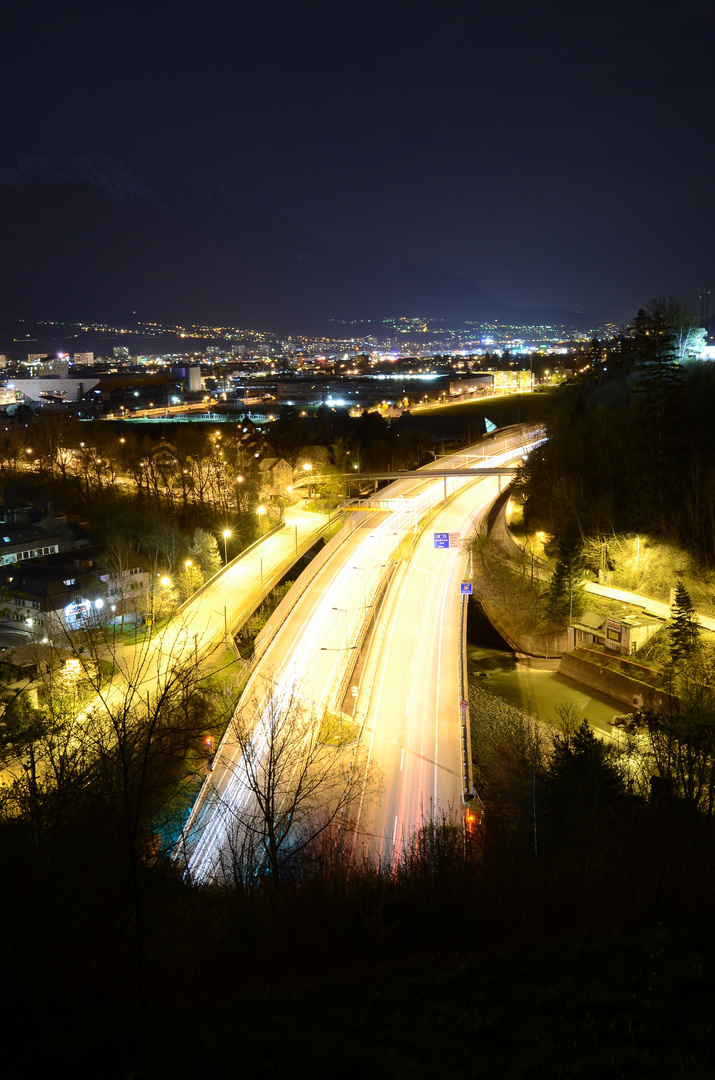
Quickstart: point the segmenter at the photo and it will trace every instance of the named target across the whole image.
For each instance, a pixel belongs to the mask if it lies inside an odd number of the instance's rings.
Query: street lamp
[[[261,535],[263,535],[263,530],[262,519],[266,512],[266,508],[263,506],[259,506],[257,509],[257,513],[259,517],[259,524]]]
[[[312,471],[313,465],[309,462],[305,462],[302,467],[304,472],[305,472],[306,476]],[[309,495],[313,496],[313,489],[311,484],[309,487]]]
[[[155,594],[153,580],[152,582],[150,592],[150,614],[152,627],[154,626],[155,618]],[[167,575],[160,577],[160,585],[165,589],[171,587],[172,583],[171,579]],[[188,574],[188,567],[191,563],[191,560],[187,560],[187,576]],[[162,610],[163,606],[160,599],[160,611]]]
[[[225,560],[226,565],[228,563],[227,552],[227,540],[231,535],[231,531],[225,528],[223,531],[224,544]]]
[[[340,611],[344,614],[345,618],[345,639],[346,661],[346,665],[347,667],[348,655],[349,651],[348,642],[348,614],[347,609],[342,608],[338,607],[332,607],[332,611]]]
[[[362,581],[364,598],[364,608],[365,612],[367,612],[366,587],[366,568],[359,566],[353,566],[352,569],[363,573]]]

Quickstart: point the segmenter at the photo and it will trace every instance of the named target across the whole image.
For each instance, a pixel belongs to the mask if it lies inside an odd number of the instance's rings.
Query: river
[[[469,682],[503,698],[511,704],[544,720],[555,725],[559,724],[558,708],[568,706],[575,708],[580,718],[585,717],[592,728],[601,736],[613,737],[613,729],[609,722],[614,714],[623,714],[629,710],[624,704],[561,675],[555,671],[536,668],[519,661],[481,612],[473,611],[470,603],[467,652]]]

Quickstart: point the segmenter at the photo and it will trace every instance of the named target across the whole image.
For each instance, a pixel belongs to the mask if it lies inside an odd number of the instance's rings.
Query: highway
[[[414,830],[430,818],[453,814],[460,808],[463,789],[461,762],[460,690],[458,660],[461,643],[458,620],[462,603],[460,584],[466,577],[468,557],[463,546],[437,550],[434,544],[434,532],[457,532],[464,540],[473,535],[477,523],[498,493],[498,481],[487,477],[460,493],[441,510],[419,540],[404,573],[395,582],[384,608],[390,620],[385,634],[376,633],[365,668],[364,692],[358,703],[370,759],[384,776],[383,790],[363,804],[357,837],[374,863],[395,863]]]
[[[448,666],[456,671],[459,658],[450,589],[456,593],[466,556],[454,549],[433,554],[434,564],[429,564],[429,548],[440,523],[466,531],[470,522],[497,492],[497,479],[472,480],[465,476],[431,479],[428,465],[420,478],[397,481],[379,494],[399,501],[391,512],[353,513],[333,544],[330,557],[294,604],[285,621],[261,657],[244,692],[244,700],[255,699],[254,753],[261,753],[282,710],[297,698],[312,704],[317,712],[340,707],[336,696],[359,635],[383,578],[393,570],[392,562],[407,563],[407,580],[411,585],[395,608],[390,594],[382,611],[395,614],[380,683],[370,716],[390,717],[382,734],[373,719],[369,750],[387,776],[386,803],[362,808],[381,851],[386,835],[394,853],[398,835],[407,836],[424,810],[448,804],[461,794],[458,761],[455,768],[447,730],[453,715],[455,735],[459,739],[459,711]],[[229,729],[188,821],[180,856],[193,880],[201,882],[218,875],[236,811],[253,798],[240,749]],[[505,464],[525,453],[538,436],[510,433],[451,457],[456,468],[479,463]],[[429,526],[429,532],[415,542],[417,524],[440,506],[446,495],[451,504]],[[406,686],[416,664],[422,674],[412,693],[393,696],[387,684]],[[394,725],[391,711],[399,707],[405,719],[400,727]],[[427,610],[415,609],[406,596],[422,598]],[[387,675],[391,663],[397,664],[394,680]],[[436,725],[429,720],[433,713],[440,718]],[[402,771],[408,783],[394,778]],[[482,457],[484,445],[489,447],[489,457]],[[425,579],[421,587],[415,584],[421,574]],[[445,459],[432,467],[444,468]],[[434,761],[446,762],[435,770]]]

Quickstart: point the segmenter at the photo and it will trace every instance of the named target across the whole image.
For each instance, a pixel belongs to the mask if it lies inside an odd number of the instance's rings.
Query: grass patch
[[[323,716],[317,742],[332,746],[343,746],[357,741],[360,728],[356,723],[338,714],[327,712]]]
[[[543,420],[548,414],[551,394],[549,390],[535,392],[521,393],[507,393],[459,402],[421,406],[415,409],[416,415],[424,415],[432,412],[444,415],[471,417],[487,417],[498,426]]]
[[[337,514],[333,524],[323,532],[323,538],[326,543],[330,539],[338,533],[343,527],[343,515]]]

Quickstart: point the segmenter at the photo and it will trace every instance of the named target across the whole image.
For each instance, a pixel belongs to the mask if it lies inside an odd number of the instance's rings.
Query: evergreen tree
[[[700,633],[691,598],[680,580],[675,587],[674,601],[671,607],[670,646],[671,661],[675,665],[691,656],[696,649]]]
[[[558,545],[558,555],[556,565],[550,583],[547,604],[547,610],[549,617],[557,621],[566,621],[578,616],[585,608],[585,595],[583,585],[583,555],[581,541],[572,529],[564,534]]]
[[[637,360],[636,364],[637,378],[635,386],[638,424],[635,450],[641,479],[639,494],[643,523],[667,534],[668,510],[668,495],[677,485],[677,467],[683,444],[683,373],[679,363],[681,337],[685,308],[674,298],[657,297],[650,301],[646,310],[640,309],[633,323]]]
[[[552,758],[545,775],[545,792],[552,836],[556,839],[565,839],[570,835],[579,835],[582,839],[585,831],[599,833],[605,823],[602,816],[614,803],[623,792],[623,781],[614,760],[613,747],[596,736],[584,718],[574,733],[555,737]]]

